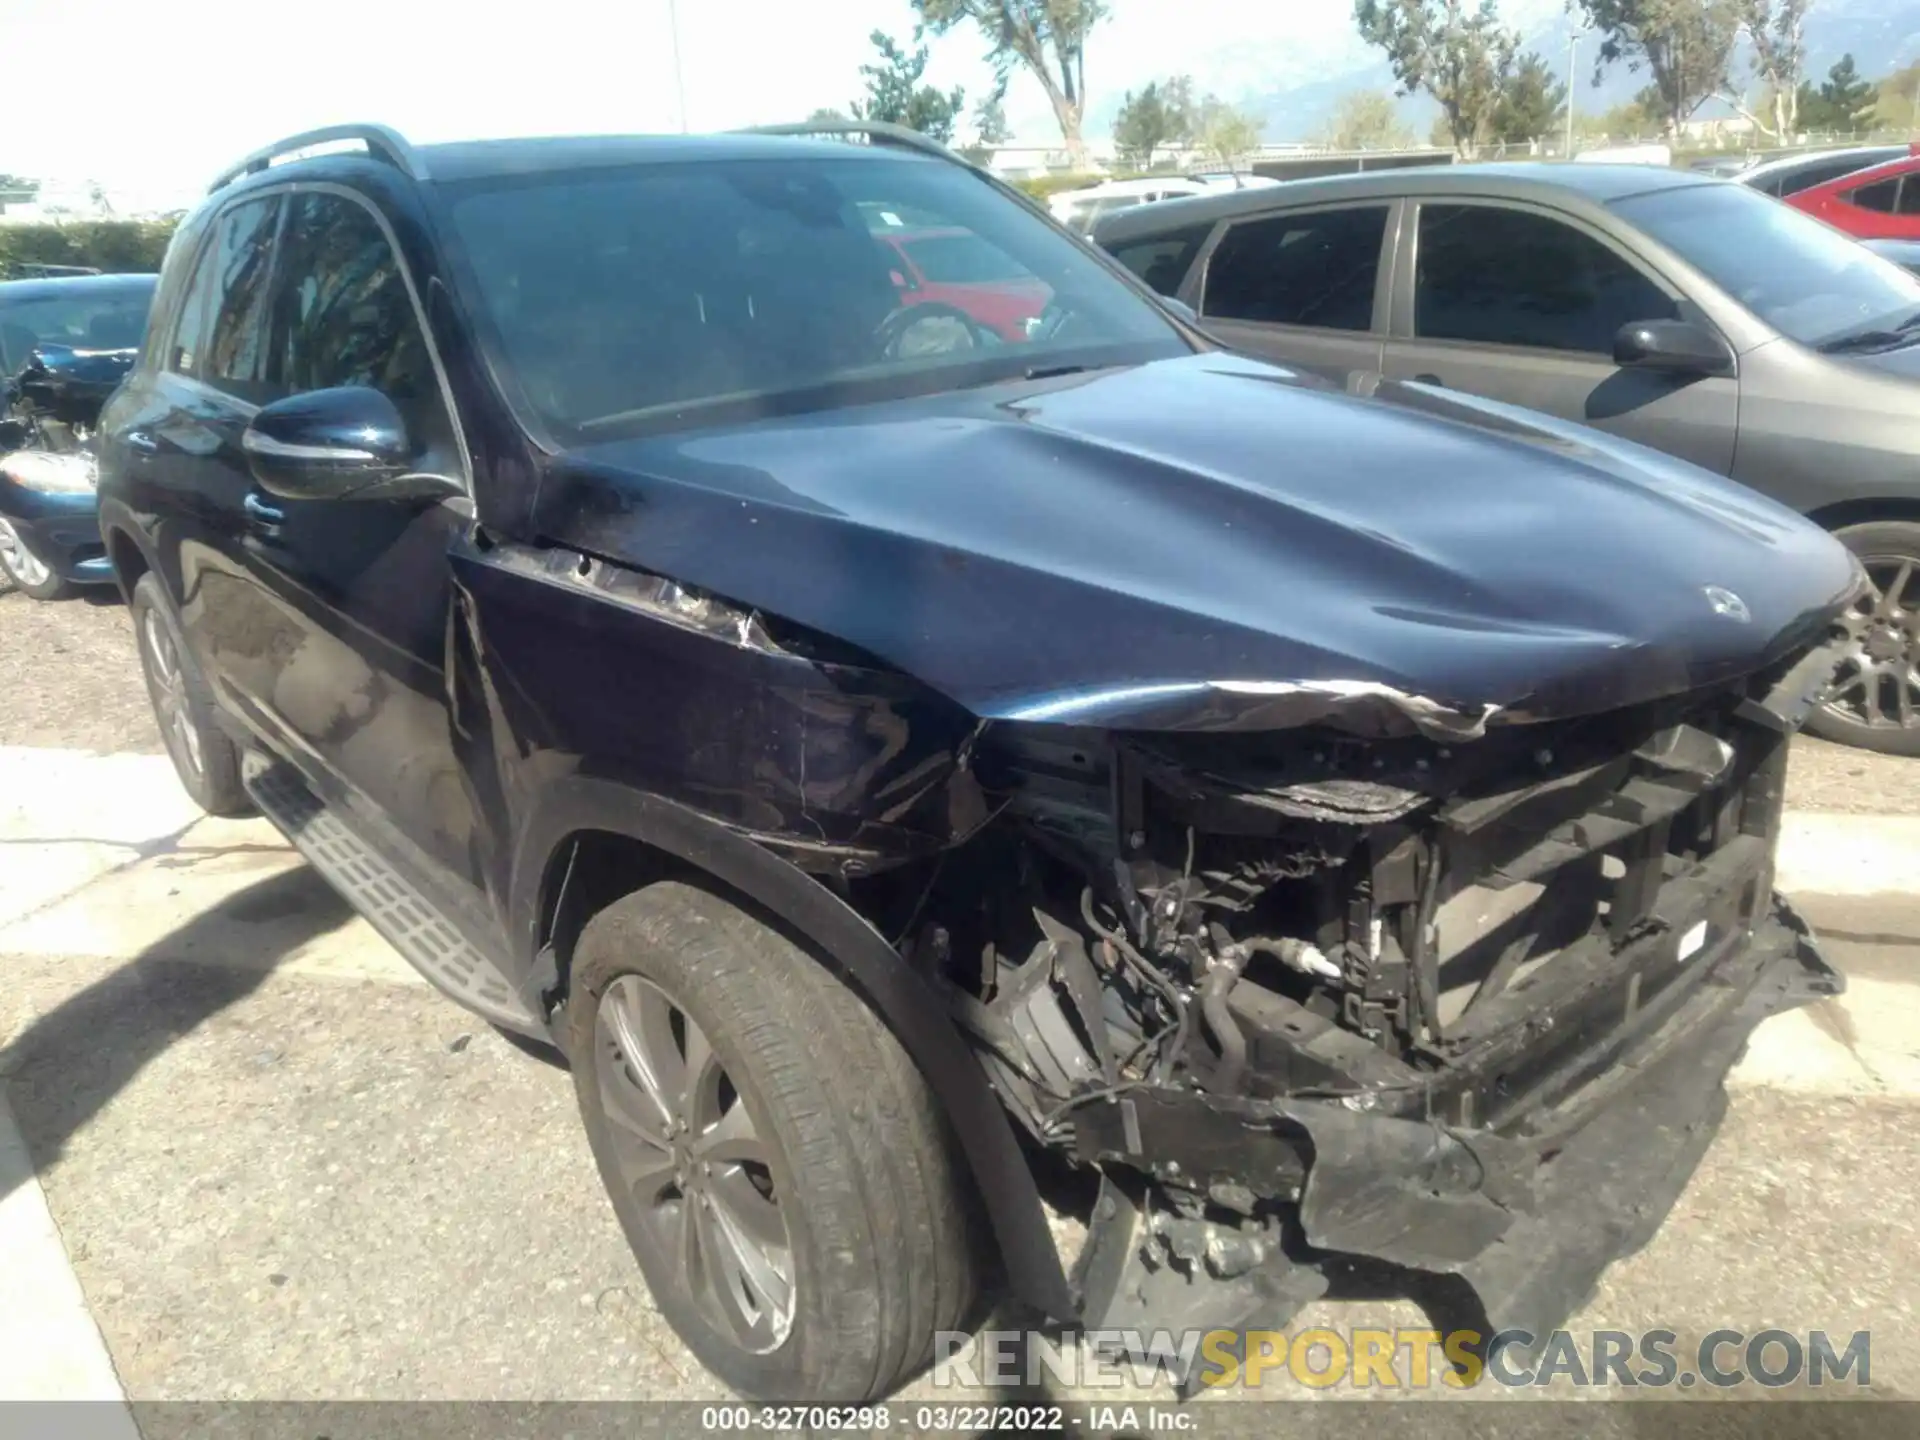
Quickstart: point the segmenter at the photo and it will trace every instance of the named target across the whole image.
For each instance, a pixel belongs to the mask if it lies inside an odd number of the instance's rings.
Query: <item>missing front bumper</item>
[[[1142,1096],[1088,1109],[1077,1124],[1081,1156],[1130,1163],[1164,1182],[1174,1176],[1215,1200],[1244,1194],[1253,1214],[1297,1199],[1293,1221],[1226,1275],[1215,1243],[1235,1230],[1198,1231],[1188,1266],[1154,1233],[1168,1228],[1151,1214],[1151,1201],[1108,1184],[1076,1274],[1084,1323],[1092,1329],[1277,1327],[1327,1287],[1326,1275],[1356,1256],[1447,1281],[1439,1285],[1412,1283],[1442,1329],[1475,1331],[1492,1342],[1524,1349],[1559,1326],[1590,1296],[1607,1265],[1642,1248],[1659,1229],[1700,1162],[1727,1108],[1724,1082],[1760,1021],[1785,1010],[1842,993],[1844,983],[1789,905],[1776,899],[1747,942],[1713,957],[1712,967],[1612,1055],[1607,1071],[1574,1088],[1543,1078],[1536,1105],[1509,1107],[1497,1128],[1468,1128],[1429,1114],[1371,1112],[1357,1095],[1265,1103],[1204,1098],[1205,1117],[1170,1097]]]

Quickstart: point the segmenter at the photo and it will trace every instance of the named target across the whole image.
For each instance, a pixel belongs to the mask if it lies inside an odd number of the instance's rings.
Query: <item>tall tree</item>
[[[1559,81],[1548,62],[1536,52],[1530,52],[1519,59],[1501,92],[1489,124],[1490,139],[1511,144],[1533,141],[1553,132],[1561,122],[1567,101],[1567,86]]]
[[[1105,16],[1105,0],[911,0],[917,12],[935,34],[945,34],[964,22],[972,22],[988,42],[988,57],[1002,76],[1022,66],[1038,80],[1053,110],[1074,168],[1085,169],[1089,157],[1081,129],[1086,105],[1085,48],[1088,35]]]
[[[1208,158],[1229,169],[1234,168],[1260,147],[1264,121],[1210,94],[1198,105],[1194,128],[1196,145]]]
[[[976,104],[973,116],[973,123],[977,145],[990,148],[1004,143],[1012,138],[1012,131],[1005,114],[1004,105],[1006,84],[1003,76],[993,90]]]
[[[1355,0],[1354,16],[1363,40],[1384,50],[1404,96],[1423,90],[1441,104],[1457,155],[1470,159],[1485,139],[1518,48],[1518,34],[1500,26],[1494,0]]]
[[[829,107],[818,107],[808,115],[806,123],[835,125],[848,123],[850,117],[838,109]]]
[[[1391,149],[1409,147],[1414,141],[1414,133],[1401,116],[1395,98],[1382,90],[1355,90],[1340,96],[1320,137],[1322,143],[1336,150]]]
[[[1155,150],[1167,145],[1191,140],[1196,130],[1196,117],[1191,113],[1190,82],[1171,81],[1163,85],[1159,82],[1149,83],[1140,93],[1126,92],[1113,127],[1114,142],[1123,162],[1136,168],[1146,169],[1151,166]]]
[[[1749,41],[1751,70],[1766,99],[1767,117],[1751,113],[1741,97],[1729,94],[1725,98],[1762,129],[1783,141],[1794,132],[1798,122],[1798,104],[1806,55],[1804,24],[1811,0],[1736,0],[1738,26]]]
[[[909,55],[887,34],[875,29],[869,38],[879,54],[878,62],[860,67],[866,79],[866,97],[851,106],[855,119],[907,126],[943,143],[951,141],[956,121],[964,108],[964,91],[959,87],[947,93],[921,83],[928,60],[928,48],[921,44]]]
[[[1879,96],[1875,85],[1859,76],[1853,57],[1849,52],[1830,68],[1827,79],[1815,88],[1811,81],[1802,80],[1798,88],[1797,102],[1799,123],[1814,131],[1853,131],[1864,127],[1874,114]]]
[[[1915,62],[1880,77],[1874,86],[1874,103],[1870,122],[1877,129],[1913,134],[1920,131],[1920,62]]]
[[[1704,100],[1727,89],[1728,67],[1740,23],[1735,0],[1577,0],[1589,23],[1603,35],[1595,70],[1596,83],[1605,65],[1624,60],[1632,73],[1646,67],[1659,98],[1659,120],[1665,132],[1672,139]]]

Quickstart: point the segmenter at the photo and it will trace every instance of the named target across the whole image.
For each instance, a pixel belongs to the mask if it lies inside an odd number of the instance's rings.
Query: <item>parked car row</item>
[[[1166,203],[1108,217],[1095,239],[1156,290],[1189,305],[1221,342],[1248,353],[1333,373],[1461,391],[1592,426],[1730,476],[1809,515],[1858,553],[1875,585],[1854,614],[1847,670],[1813,727],[1834,739],[1901,754],[1920,754],[1920,279],[1755,187],[1690,172],[1632,166],[1494,165],[1401,170],[1296,182],[1272,190]]]

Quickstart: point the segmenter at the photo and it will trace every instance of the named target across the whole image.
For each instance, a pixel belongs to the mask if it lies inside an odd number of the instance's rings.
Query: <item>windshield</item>
[[[129,349],[140,345],[152,299],[153,281],[142,283],[107,286],[75,286],[71,291],[12,300],[0,299],[0,372],[11,376],[24,367],[34,347],[46,342],[81,349]]]
[[[938,391],[1045,372],[1131,363],[1187,352],[1189,346],[1163,316],[1084,248],[962,166],[910,157],[823,157],[801,153],[790,159],[682,163],[501,178],[451,187],[449,213],[501,357],[545,428],[561,443]],[[1013,308],[989,293],[928,296],[898,276],[898,258],[873,230],[909,218],[938,225],[942,243],[974,246],[969,277],[1021,282],[1029,302]]]
[[[1746,186],[1728,183],[1648,193],[1612,203],[1616,211],[1705,274],[1738,301],[1789,338],[1815,347],[1851,334],[1899,324],[1920,312],[1920,280],[1824,223]]]

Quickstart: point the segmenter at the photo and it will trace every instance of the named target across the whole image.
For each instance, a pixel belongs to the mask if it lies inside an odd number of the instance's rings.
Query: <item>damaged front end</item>
[[[1083,1324],[1101,1330],[1279,1326],[1355,1257],[1438,1277],[1451,1326],[1544,1337],[1588,1296],[1607,1263],[1647,1243],[1691,1175],[1725,1108],[1722,1081],[1762,1018],[1842,989],[1772,882],[1788,744],[1841,657],[1837,637],[1801,649],[1757,676],[1585,718],[1491,727],[1463,741],[1433,729],[1364,738],[1330,724],[1254,732],[1131,732],[1009,721],[986,727],[971,761],[997,822],[938,860],[855,882],[856,899],[940,991],[1028,1138],[1101,1173],[1100,1198],[1075,1277]]]

